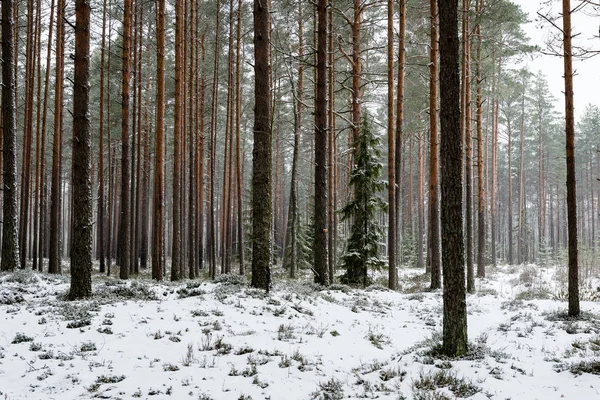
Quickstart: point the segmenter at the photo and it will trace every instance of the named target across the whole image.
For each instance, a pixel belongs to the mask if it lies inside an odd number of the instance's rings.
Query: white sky
[[[575,59],[574,64],[575,75],[574,80],[575,108],[576,120],[580,117],[587,104],[600,104],[598,98],[600,94],[600,54],[592,58],[581,61]],[[563,62],[562,58],[540,54],[536,54],[533,59],[526,61],[531,71],[536,73],[539,69],[545,74],[548,80],[552,94],[558,101],[557,106],[558,111],[564,114],[564,95]],[[572,15],[572,27],[574,35],[579,34],[574,42],[593,50],[600,50],[600,39],[598,35],[600,23],[600,14],[588,5],[585,9],[589,15],[579,12]],[[533,44],[537,44],[544,50],[548,49],[544,41],[548,39],[548,32],[556,29],[545,21],[541,22],[537,13],[544,5],[542,0],[511,0],[515,3],[520,5],[523,11],[529,14],[529,22],[524,28],[525,32],[531,39]],[[562,1],[554,0],[553,4],[555,14],[562,9]],[[571,7],[574,8],[580,4],[581,0],[571,0]],[[562,27],[562,18],[556,23]]]

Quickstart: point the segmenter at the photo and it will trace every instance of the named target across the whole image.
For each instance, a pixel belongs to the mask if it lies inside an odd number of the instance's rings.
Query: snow
[[[582,301],[583,318],[571,322],[560,314],[566,310],[563,268],[530,266],[490,267],[487,278],[476,281],[479,292],[468,296],[468,330],[472,352],[461,360],[447,360],[435,353],[442,326],[441,291],[427,291],[427,277],[415,269],[401,269],[402,290],[396,293],[375,285],[363,291],[338,285],[323,291],[313,285],[279,279],[270,294],[250,288],[239,279],[222,278],[218,284],[208,281],[156,284],[144,278],[127,282],[95,275],[93,300],[70,303],[61,300],[68,288],[68,278],[24,271],[0,275],[0,396],[5,399],[147,399],[312,399],[370,398],[393,399],[441,399],[462,397],[474,399],[600,399],[600,379],[591,373],[573,373],[568,368],[582,361],[600,361],[600,302]],[[585,296],[599,300],[590,281]]]

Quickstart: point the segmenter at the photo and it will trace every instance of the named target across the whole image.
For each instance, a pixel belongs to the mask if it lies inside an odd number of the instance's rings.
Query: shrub
[[[27,334],[21,333],[17,333],[11,343],[13,344],[17,344],[25,342],[32,342],[33,340],[33,338],[26,335]]]

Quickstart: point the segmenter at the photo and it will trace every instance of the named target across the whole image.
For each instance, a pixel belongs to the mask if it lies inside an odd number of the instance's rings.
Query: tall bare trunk
[[[241,77],[241,30],[242,0],[238,0],[236,39],[236,121],[235,125],[236,129],[236,175],[237,197],[237,230],[238,252],[239,271],[240,275],[244,275],[245,271],[244,248],[244,234],[243,211],[243,199],[244,193],[242,167],[241,148],[241,112],[242,100]]]
[[[51,203],[50,228],[49,261],[49,273],[61,273],[61,191],[62,138],[63,110],[64,52],[64,11],[65,5],[64,0],[57,0],[57,15],[56,22],[57,26],[56,49],[55,84],[54,127],[52,174]]]
[[[164,261],[164,231],[165,233],[164,221],[165,217],[164,212],[164,191],[165,187],[164,174],[164,155],[165,149],[164,136],[165,120],[164,122],[165,106],[165,32],[165,0],[158,0],[157,7],[157,80],[156,101],[155,154],[154,175],[153,226],[152,271],[152,278],[159,281],[163,279]]]
[[[14,69],[16,62],[14,44],[14,27],[15,23],[13,15],[14,7],[14,0],[5,0],[2,5],[2,118],[3,154],[2,158],[3,166],[3,211],[2,254],[0,270],[5,271],[11,271],[17,268],[19,261],[19,254],[17,224],[16,165],[16,86]]]
[[[403,133],[404,111],[405,71],[406,45],[405,35],[406,37],[406,0],[399,0],[399,24],[398,63],[398,74],[396,108],[396,123],[395,128],[396,132],[395,145],[395,184],[396,188],[395,199],[396,239],[397,243],[404,233],[404,223],[407,217],[413,218],[410,214],[402,215],[403,175],[401,170],[403,161],[402,157],[403,147]],[[404,221],[401,229],[400,225],[400,220]],[[413,177],[409,176],[409,182]],[[396,249],[398,248],[398,244],[396,244]]]
[[[220,38],[220,2],[217,0],[216,5],[217,10],[215,34],[214,69],[212,95],[212,105],[210,135],[210,170],[209,223],[209,231],[208,240],[210,264],[210,274],[213,279],[216,277],[216,257],[217,259],[216,242],[215,210],[216,202],[215,183],[216,173],[216,149],[217,121],[218,115],[217,111],[218,100],[219,56],[220,50],[219,46]]]
[[[471,92],[470,45],[471,38],[470,33],[469,15],[470,7],[470,0],[463,0],[462,31],[462,93],[461,97],[462,110],[461,121],[466,153],[465,160],[465,176],[466,206],[465,217],[466,251],[465,256],[466,260],[467,280],[467,290],[470,294],[475,291],[473,256],[472,193],[472,142],[471,119]]]
[[[98,255],[100,262],[100,272],[104,273],[106,268],[105,261],[105,231],[104,220],[105,216],[104,181],[104,110],[105,84],[105,76],[104,72],[105,64],[106,28],[107,4],[106,0],[104,0],[103,5],[102,34],[101,50],[100,73],[100,88],[99,133],[99,153],[98,176],[98,205],[97,209],[98,233],[97,241],[98,245]]]
[[[31,191],[31,173],[32,151],[33,129],[33,106],[35,74],[34,39],[34,4],[33,0],[27,0],[27,26],[25,80],[25,107],[23,116],[24,120],[24,129],[21,187],[19,231],[20,268],[25,269],[28,253],[29,212]]]
[[[507,118],[507,137],[508,135],[507,144],[508,172],[508,233],[507,231],[508,239],[508,264],[512,265],[514,261],[513,258],[514,253],[513,246],[513,196],[512,173],[512,139],[511,122],[510,118]]]
[[[315,193],[314,224],[315,228],[314,239],[314,260],[315,282],[327,286],[329,282],[328,276],[327,219],[327,150],[328,146],[327,139],[327,14],[327,0],[319,0],[317,7],[318,22],[317,39],[317,74],[315,108]]]
[[[388,97],[387,112],[388,124],[387,128],[388,140],[388,261],[388,287],[393,290],[397,289],[396,248],[396,204],[395,151],[394,108],[394,41],[393,28],[394,4],[393,0],[388,0],[387,7],[387,38],[388,42],[387,51],[387,83]]]
[[[272,199],[271,177],[272,173],[271,158],[271,117],[269,53],[270,41],[270,23],[268,3],[260,0],[254,0],[254,41],[255,63],[255,106],[253,164],[252,187],[252,223],[253,227],[252,266],[252,286],[269,291],[271,283],[270,269],[271,255],[271,246],[270,242],[271,230]]]
[[[89,110],[90,46],[90,2],[86,0],[76,0],[75,44],[75,64],[73,88],[73,146],[72,150],[73,210],[71,257],[71,283],[68,298],[72,300],[90,297],[92,293],[91,275],[92,271],[92,226],[90,222],[92,218],[91,149],[91,139]]]
[[[476,64],[476,77],[477,83],[476,104],[477,150],[478,200],[478,230],[477,235],[478,239],[477,264],[477,276],[481,278],[485,277],[485,242],[486,238],[485,225],[485,193],[484,170],[483,130],[483,109],[482,86],[483,79],[481,62],[482,64],[481,48],[482,44],[481,29],[479,21],[476,27],[477,51],[476,55],[477,59]],[[479,16],[482,9],[482,0],[477,0],[477,16]]]
[[[467,330],[467,318],[465,284],[462,209],[462,181],[461,177],[462,153],[462,144],[460,128],[460,92],[459,69],[458,12],[458,1],[440,1],[440,37],[445,38],[441,41],[440,52],[440,61],[441,103],[440,118],[442,134],[441,139],[441,200],[442,260],[444,281],[443,300],[443,341],[442,350],[447,356],[455,357],[466,353],[468,349]]]
[[[181,154],[183,134],[183,116],[184,112],[183,103],[183,89],[184,45],[183,41],[184,7],[183,0],[176,0],[176,7],[175,53],[175,98],[173,147],[174,151],[173,182],[173,223],[171,281],[176,281],[181,278],[180,274],[182,260],[181,203],[181,179],[182,167]]]
[[[430,153],[429,176],[429,236],[430,240],[428,244],[431,254],[431,289],[439,289],[441,285],[440,242],[440,213],[438,201],[438,182],[439,168],[438,161],[439,157],[438,142],[439,138],[438,129],[438,115],[437,111],[438,103],[438,72],[437,67],[438,59],[438,15],[437,0],[430,0],[431,14],[431,36],[429,68],[430,76],[429,96],[430,132]]]
[[[120,241],[121,254],[120,261],[120,279],[129,279],[131,247],[130,232],[131,223],[130,204],[130,149],[129,120],[130,84],[130,65],[132,22],[132,6],[133,0],[124,0],[122,59],[122,89],[121,116],[122,138],[121,149],[122,147],[121,162],[121,201]]]
[[[575,158],[574,153],[574,116],[572,50],[571,15],[570,0],[563,0],[563,33],[565,92],[566,139],[567,190],[568,238],[568,285],[569,299],[568,312],[570,316],[578,316],[580,312],[579,297],[578,264],[577,224]]]

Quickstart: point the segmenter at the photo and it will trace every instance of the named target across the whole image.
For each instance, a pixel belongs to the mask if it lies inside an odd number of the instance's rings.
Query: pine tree
[[[355,145],[355,165],[351,174],[350,183],[354,190],[355,196],[342,210],[343,220],[352,220],[353,224],[346,254],[342,257],[342,264],[347,272],[341,277],[342,283],[367,286],[369,282],[367,274],[369,269],[379,269],[384,266],[384,262],[379,256],[379,243],[382,237],[382,231],[377,221],[377,214],[386,208],[385,202],[378,195],[385,187],[385,182],[381,180],[382,164],[378,161],[381,157],[381,144],[379,138],[373,132],[369,118],[365,116],[360,134]]]
[[[73,103],[74,107],[73,130],[74,135],[72,156],[73,176],[73,227],[71,255],[71,284],[68,298],[72,300],[88,297],[92,294],[91,276],[92,268],[92,226],[90,222],[92,218],[91,156],[91,143],[89,105],[89,86],[90,22],[90,3],[85,0],[77,0],[76,5],[74,91]]]
[[[443,284],[443,351],[447,356],[455,357],[466,353],[468,344],[464,258],[461,169],[463,152],[460,128],[460,89],[459,66],[458,13],[458,2],[450,0],[439,0],[440,36],[445,39],[440,42],[440,86],[441,158],[441,212]]]
[[[270,83],[271,77],[269,65],[269,50],[270,44],[269,25],[269,4],[258,0],[254,0],[254,23],[255,65],[255,107],[252,189],[252,237],[252,287],[269,290],[271,282],[270,268],[271,254],[271,233],[272,200],[271,180],[272,171],[271,140],[271,124]]]
[[[318,17],[317,46],[317,83],[315,105],[315,134],[314,138],[315,144],[315,199],[314,206],[315,228],[314,261],[315,282],[324,285],[328,284],[328,270],[327,223],[328,219],[327,212],[327,107],[327,4],[326,0],[319,0],[317,10]]]
[[[8,271],[16,269],[19,261],[19,249],[17,239],[16,171],[16,93],[14,69],[15,60],[13,28],[14,24],[13,14],[14,0],[7,0],[2,3],[2,85],[3,159],[3,217],[2,250],[1,271]]]

